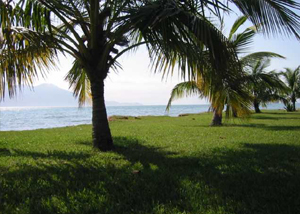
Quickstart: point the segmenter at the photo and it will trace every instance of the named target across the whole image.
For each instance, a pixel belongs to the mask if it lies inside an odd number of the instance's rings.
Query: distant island
[[[25,107],[34,106],[41,107],[45,106],[68,107],[78,107],[78,102],[74,96],[72,92],[62,89],[52,84],[42,84],[37,86],[32,89],[26,86],[22,90],[17,92],[19,93],[14,98],[10,99],[8,95],[8,91],[5,92],[5,100],[0,102],[0,107]],[[114,101],[106,101],[106,106],[139,106],[144,105],[139,103],[121,103]]]

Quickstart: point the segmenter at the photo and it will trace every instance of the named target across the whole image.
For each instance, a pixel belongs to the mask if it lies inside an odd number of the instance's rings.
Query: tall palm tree
[[[245,78],[247,86],[253,96],[253,106],[256,113],[261,113],[260,104],[265,106],[267,102],[277,101],[279,98],[278,94],[282,93],[286,91],[286,87],[284,83],[280,79],[278,74],[273,71],[267,71],[267,68],[270,64],[270,58],[272,57],[285,58],[275,53],[270,53],[263,55],[254,57],[255,53],[241,59],[242,64],[244,61],[244,71],[247,73]]]
[[[91,90],[93,106],[93,141],[94,147],[104,150],[109,150],[113,148],[113,143],[108,123],[104,99],[104,81],[111,69],[118,69],[117,59],[126,52],[143,44],[147,45],[155,69],[166,72],[171,71],[175,68],[177,62],[183,75],[194,76],[194,71],[202,70],[208,66],[218,74],[230,76],[230,62],[235,60],[235,52],[228,47],[222,35],[206,18],[207,11],[219,15],[221,10],[229,11],[227,5],[220,0],[155,0],[151,1],[139,0],[108,0],[104,1],[94,0],[18,0],[14,1],[8,0],[0,0],[0,21],[4,39],[7,44],[5,47],[8,52],[12,50],[12,40],[9,31],[15,26],[21,26],[35,32],[38,36],[36,44],[47,44],[42,38],[49,34],[53,40],[48,47],[53,53],[60,52],[71,55],[75,59],[73,67],[67,77],[74,86],[77,95],[84,99],[82,90]],[[235,1],[227,0],[237,6],[256,25],[264,21],[264,29],[266,33],[275,32],[279,33],[284,32],[293,34],[299,38],[300,18],[292,9],[300,9],[300,5],[294,1],[278,0],[247,1],[241,0]],[[15,87],[29,76],[25,74],[21,79],[19,75],[12,75],[18,81],[12,81],[11,90],[14,91]],[[0,90],[3,91],[8,69],[2,71],[2,85]],[[204,61],[202,45],[208,52],[208,61]],[[25,42],[14,50],[27,48],[29,43]],[[7,67],[11,66],[12,61],[5,58]],[[14,67],[10,72],[19,72]],[[26,63],[24,66],[33,66]]]
[[[201,77],[194,81],[183,82],[176,85],[172,91],[167,107],[168,111],[173,100],[185,96],[189,96],[193,94],[198,94],[202,98],[208,98],[211,104],[211,108],[214,112],[211,125],[222,125],[222,113],[225,106],[227,106],[226,111],[227,117],[232,115],[235,116],[245,116],[250,114],[250,103],[253,99],[251,94],[248,93],[248,88],[250,85],[253,89],[259,81],[266,86],[263,90],[267,90],[267,86],[272,87],[282,84],[281,86],[284,87],[282,82],[277,78],[276,80],[275,76],[269,75],[264,72],[264,66],[268,66],[266,62],[261,66],[255,63],[274,57],[284,58],[281,55],[270,52],[258,52],[249,54],[241,58],[238,62],[246,73],[240,71],[239,78],[235,78],[231,84],[227,84],[226,82],[227,77],[225,76],[221,79],[214,76],[206,76],[206,78]],[[238,30],[246,21],[248,17],[242,16],[235,21],[230,30],[228,37],[228,41],[235,50],[237,54],[245,53],[249,46],[253,42],[253,38],[256,33],[256,28],[252,27],[248,28],[241,33],[237,33]],[[252,93],[254,97],[255,108],[258,101],[258,92]],[[249,75],[248,69],[255,73],[255,75]],[[254,69],[254,64],[258,66]],[[261,69],[260,72],[256,70]],[[213,72],[209,72],[211,75]],[[259,80],[254,78],[260,78]]]
[[[37,38],[36,44],[40,44],[40,40],[47,35],[52,37],[53,42],[48,46],[49,50],[58,51],[69,54],[75,58],[74,65],[66,77],[74,87],[74,93],[79,96],[81,103],[85,98],[85,91],[91,91],[93,106],[93,139],[94,147],[104,150],[109,150],[113,148],[112,138],[108,124],[106,110],[104,102],[104,81],[111,69],[117,69],[119,65],[117,60],[123,53],[146,43],[156,69],[164,68],[172,71],[175,66],[174,62],[178,60],[181,70],[192,75],[192,70],[197,70],[199,65],[194,65],[194,61],[201,61],[201,51],[198,47],[200,43],[206,46],[210,51],[209,61],[213,62],[211,67],[226,67],[227,60],[235,57],[223,41],[222,35],[204,16],[197,13],[193,5],[185,4],[175,1],[112,1],[99,2],[94,0],[88,1],[51,0],[51,1],[28,0],[20,1],[18,5],[13,5],[8,2],[1,2],[1,7],[14,15],[11,17],[7,16],[1,19],[5,21],[2,27],[5,44],[5,50],[8,54],[12,50],[11,31],[12,27],[22,25],[42,36]],[[2,70],[4,84],[7,70]],[[28,42],[24,41],[21,46],[27,48]],[[19,82],[23,80],[16,75],[14,78]],[[6,57],[1,57],[7,61],[13,61]],[[55,16],[57,22],[51,22]],[[10,90],[14,90],[13,83]],[[200,33],[200,29],[205,31]],[[6,64],[10,67],[10,63]]]
[[[296,104],[297,98],[300,98],[300,66],[293,70],[289,68],[285,68],[285,71],[280,73],[283,77],[285,82],[286,82],[288,89],[288,99],[292,103],[292,107],[291,109],[292,111],[296,111]],[[288,104],[290,102],[287,102],[287,103]]]

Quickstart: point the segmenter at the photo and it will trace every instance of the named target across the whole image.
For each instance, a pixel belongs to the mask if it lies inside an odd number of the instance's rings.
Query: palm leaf
[[[56,53],[57,44],[53,43],[52,37],[47,34],[41,34],[34,31],[19,27],[12,27],[4,29],[3,38],[1,43],[0,58],[0,100],[4,98],[5,90],[5,86],[7,83],[10,97],[14,96],[17,87],[21,88],[21,84],[32,85],[34,80],[40,75],[44,76],[47,70],[55,65],[55,59],[57,59],[57,51]]]
[[[229,34],[228,37],[229,40],[233,40],[232,39],[234,35],[241,26],[247,21],[247,17],[245,16],[240,16],[240,17],[236,19],[236,20],[232,26]]]
[[[203,16],[193,16],[190,12],[170,1],[156,1],[147,4],[138,10],[131,13],[135,14],[131,18],[132,21],[139,30],[147,43],[155,70],[161,70],[165,73],[172,73],[175,68],[179,67],[182,72],[182,77],[189,77],[191,80],[195,75],[195,71],[200,71],[208,65],[217,72],[226,70],[229,66],[230,62],[236,59],[235,51],[229,47],[225,41],[227,41],[226,37]],[[209,57],[204,59],[203,44],[208,51]]]
[[[244,68],[246,66],[251,66],[251,65],[256,63],[259,60],[265,58],[265,59],[278,58],[285,59],[285,57],[279,54],[272,52],[265,52],[261,51],[263,52],[255,52],[247,55],[241,58],[240,61]]]
[[[91,87],[90,82],[86,73],[79,62],[80,61],[75,60],[72,67],[65,78],[65,80],[69,82],[70,86],[73,90],[73,93],[76,98],[78,98],[78,102],[80,107],[84,105],[86,103],[91,103],[91,97],[92,99],[91,91]]]
[[[183,82],[176,85],[172,90],[171,95],[168,102],[166,109],[168,112],[170,109],[171,105],[174,100],[194,95],[202,95],[202,93],[197,84],[197,82],[193,81],[186,81],[188,82]]]
[[[234,35],[230,41],[232,45],[235,49],[237,53],[242,53],[246,51],[253,42],[253,38],[257,32],[256,33],[256,29],[252,28],[247,28],[244,32]]]
[[[300,40],[300,16],[293,11],[300,9],[300,5],[298,2],[291,0],[258,0],[254,1],[244,0],[229,0],[235,4],[244,15],[247,16],[256,27],[260,26],[262,23],[262,31],[268,35],[280,34],[284,34],[288,36],[294,35]]]

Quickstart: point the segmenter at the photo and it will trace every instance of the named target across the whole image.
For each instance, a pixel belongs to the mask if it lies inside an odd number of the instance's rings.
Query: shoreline
[[[120,115],[114,115],[108,116],[108,119],[109,123],[116,121],[131,121],[137,119],[141,119],[147,117],[152,117],[156,118],[163,117],[176,118],[192,116],[193,115],[212,114],[212,112],[206,111],[202,112],[196,113],[186,113],[180,114],[176,116],[164,115],[144,115],[140,116]],[[32,131],[43,130],[52,129],[56,129],[72,127],[90,125],[92,125],[92,121],[89,123],[83,123],[71,125],[61,125],[50,127],[30,128],[23,129],[19,129],[1,130],[1,119],[0,121],[0,133],[3,132],[13,132]],[[295,113],[299,113],[299,109],[295,112],[288,112],[284,109],[262,109],[262,114],[266,113],[266,114],[274,112],[284,113],[288,113],[292,114]],[[259,115],[260,114],[255,114],[254,112],[251,114],[255,115]],[[251,120],[251,117],[247,118]],[[242,118],[238,118],[236,119],[240,119]]]
[[[92,108],[92,106],[85,106],[81,107],[77,106],[0,106],[0,110],[20,109],[40,109],[57,108],[79,108],[77,109],[86,108]],[[113,107],[166,107],[166,105],[107,105],[106,108]],[[210,106],[210,104],[175,104],[171,106],[175,106]]]

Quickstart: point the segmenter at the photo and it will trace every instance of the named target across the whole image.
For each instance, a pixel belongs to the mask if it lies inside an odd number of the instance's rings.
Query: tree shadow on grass
[[[290,119],[295,120],[300,120],[300,113],[288,113],[270,112],[264,112],[261,114],[253,114],[252,113],[251,118],[255,119],[272,120],[286,120]]]
[[[275,115],[290,115],[288,116],[293,115],[299,115],[300,117],[300,112],[299,111],[293,112],[285,112],[287,111],[283,112],[271,112],[265,111],[267,112],[263,111],[262,113],[264,114]],[[254,115],[258,115],[260,114],[256,114]]]
[[[300,213],[300,147],[277,144],[273,145],[267,144],[250,144],[244,143],[242,151],[237,151],[223,148],[213,150],[213,153],[208,155],[201,154],[197,157],[168,157],[157,152],[153,153],[141,145],[135,145],[136,154],[126,151],[131,149],[127,145],[125,150],[116,150],[133,162],[140,161],[145,166],[155,162],[161,170],[167,170],[169,174],[175,177],[179,181],[184,180],[190,184],[186,185],[178,184],[179,188],[183,188],[189,195],[180,195],[179,198],[185,198],[184,203],[185,210],[189,206],[191,213],[197,213],[197,210],[208,211],[204,208],[216,203],[223,209],[225,213]],[[203,186],[209,186],[208,193]],[[201,196],[206,198],[203,204],[204,199]],[[208,198],[212,196],[215,198]]]
[[[281,117],[275,116],[277,117],[267,116],[260,115],[256,115],[251,117],[252,119],[265,120],[300,120],[300,117]]]
[[[209,156],[204,162],[204,167],[211,167],[209,179],[206,181],[220,192],[223,197],[233,199],[234,203],[241,204],[245,209],[244,213],[300,213],[300,164],[300,147],[277,144],[249,144],[245,143],[243,150],[239,151],[220,149],[215,149],[214,152],[217,155]]]
[[[11,155],[11,153],[9,149],[5,148],[0,148],[0,157],[3,156],[7,156]]]
[[[244,124],[240,123],[227,123],[222,126],[229,127],[238,127],[253,128],[265,128],[268,127],[264,124],[254,123],[249,124],[251,123]]]
[[[300,130],[300,126],[266,126],[265,130],[266,128],[266,130],[275,131],[296,131]]]
[[[273,126],[262,124],[253,124],[255,123],[247,124],[235,124],[229,123],[231,124],[226,124],[223,126],[230,127],[241,127],[252,128],[256,128],[263,129],[269,131],[295,131],[300,130],[300,125],[298,126],[281,126],[279,125]]]
[[[229,127],[227,128],[233,127],[250,128],[254,128],[263,129],[269,131],[296,131],[300,130],[300,125],[298,126],[279,126],[281,125],[272,126],[263,124],[255,123],[248,124],[232,123],[225,123],[221,126],[216,126],[212,127],[208,125],[186,125],[182,127],[186,127],[203,128],[214,128],[216,129],[224,127]]]
[[[299,120],[300,118],[300,112],[276,112],[264,111],[261,113],[253,113],[251,116],[252,118],[257,119],[267,119],[274,120],[297,119]]]
[[[92,142],[88,141],[79,141],[81,142],[76,142],[76,144],[86,146],[92,146],[93,145]]]
[[[179,153],[168,151],[168,148],[146,146],[145,142],[137,139],[122,137],[115,137],[116,150],[112,153],[91,153],[89,158],[85,159],[72,153],[65,152],[68,157],[57,155],[57,159],[62,158],[68,161],[57,164],[45,164],[37,161],[33,164],[24,164],[13,169],[4,171],[0,168],[0,213],[15,213],[17,208],[25,213],[106,213],[110,214],[117,213],[217,213],[269,214],[300,213],[300,148],[295,146],[241,143],[241,150],[234,150],[227,148],[214,149],[207,153],[201,153],[191,156],[184,156]]]
[[[70,152],[54,150],[48,151],[46,153],[44,152],[37,152],[24,150],[16,149],[12,149],[0,148],[0,157],[10,156],[13,157],[30,157],[34,159],[40,159],[38,158],[49,159],[61,159],[65,160],[78,159],[85,159],[90,157],[91,155],[87,153],[83,152]]]
[[[148,164],[142,159],[152,160],[151,155],[162,158],[170,153],[158,152],[156,148],[150,148],[138,146],[138,140],[123,138],[115,138],[116,144],[122,144],[122,146],[117,146],[117,151],[127,151],[124,145],[128,145],[128,153],[131,150],[137,161],[129,161],[121,155],[115,154],[110,154],[96,153],[91,150],[90,159],[85,156],[78,155],[73,152],[64,152],[62,156],[60,151],[52,151],[51,156],[43,153],[15,150],[13,156],[5,150],[6,155],[13,158],[32,157],[40,158],[33,163],[23,163],[12,169],[4,168],[0,170],[0,213],[14,213],[21,209],[23,213],[108,213],[139,213],[152,212],[155,206],[161,204],[171,204],[171,201],[178,201],[176,191],[178,189],[175,178],[165,175],[166,171],[160,172],[156,165]],[[138,152],[148,155],[140,159]],[[78,144],[92,146],[84,142],[77,142]],[[133,173],[139,169],[142,173]],[[118,158],[114,157],[117,155],[121,157]],[[50,162],[54,159],[57,162]],[[53,154],[59,154],[54,157]]]

